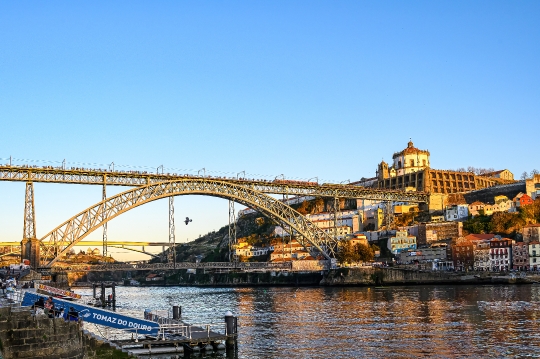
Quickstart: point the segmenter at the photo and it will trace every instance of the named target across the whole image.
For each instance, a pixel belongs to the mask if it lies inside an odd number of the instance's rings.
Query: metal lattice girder
[[[299,242],[305,247],[309,245],[320,252],[328,259],[334,258],[337,250],[337,241],[295,210],[279,201],[265,194],[244,186],[228,182],[203,178],[197,178],[158,183],[132,189],[111,197],[92,206],[81,212],[60,225],[40,239],[42,247],[42,260],[50,262],[44,264],[50,266],[77,243],[103,224],[104,220],[109,221],[123,213],[143,204],[162,198],[179,195],[207,195],[229,199],[255,209],[280,223],[287,225],[299,234]]]
[[[169,199],[169,249],[167,255],[168,253],[168,263],[173,263],[176,261],[175,244],[175,234],[174,211],[174,196],[170,196]]]
[[[103,219],[103,233],[102,250],[102,254],[105,258],[107,255],[108,242],[107,231],[107,221],[105,221],[105,216]],[[105,201],[107,197],[106,190],[106,184],[103,184],[102,195],[102,201]],[[104,215],[108,212],[104,211],[102,211],[103,215]]]
[[[236,249],[237,240],[236,231],[236,221],[234,205],[234,201],[230,200],[229,201],[229,244],[228,242],[229,248],[229,261],[237,261],[238,259],[236,255],[233,255],[233,253]]]
[[[27,182],[26,185],[25,199],[24,220],[23,239],[35,239],[36,237],[35,211],[34,204],[34,188],[32,182]]]
[[[109,185],[132,186],[143,186],[167,181],[186,180],[200,178],[195,176],[181,176],[172,174],[158,174],[104,171],[100,170],[68,170],[53,168],[33,168],[10,166],[0,166],[0,181],[24,181],[79,184]],[[387,201],[394,201],[418,203],[428,203],[428,195],[423,192],[407,192],[395,190],[375,189],[346,184],[300,184],[295,182],[250,180],[219,178],[209,178],[211,179],[245,186],[259,192],[277,194],[285,194],[293,196],[305,196],[351,198]]]
[[[132,251],[148,255],[155,258],[160,258],[158,255],[145,251],[144,248],[141,250],[134,248],[123,246],[113,245],[109,245],[109,247],[123,249]]]

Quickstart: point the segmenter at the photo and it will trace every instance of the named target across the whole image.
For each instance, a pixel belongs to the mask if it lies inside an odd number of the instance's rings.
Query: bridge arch
[[[166,197],[184,195],[205,195],[229,199],[254,209],[273,219],[279,223],[285,224],[298,233],[298,240],[304,246],[310,244],[319,251],[328,259],[336,255],[337,247],[337,241],[294,209],[271,197],[250,187],[224,181],[202,178],[188,178],[146,185],[128,190],[98,203],[86,209],[64,222],[40,239],[41,250],[42,265],[49,267],[76,244],[105,223],[122,214],[141,205]],[[46,261],[52,258],[48,263]]]

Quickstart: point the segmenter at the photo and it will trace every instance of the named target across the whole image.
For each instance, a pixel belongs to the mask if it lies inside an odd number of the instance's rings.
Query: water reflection
[[[540,286],[427,286],[376,288],[191,288],[182,287],[148,288],[118,287],[118,311],[140,317],[145,309],[168,309],[175,305],[181,305],[184,319],[193,323],[222,322],[225,311],[230,310],[239,316],[240,333],[236,358],[431,358],[512,358],[539,357],[540,329],[537,318],[540,307]],[[198,357],[226,357],[225,353]]]

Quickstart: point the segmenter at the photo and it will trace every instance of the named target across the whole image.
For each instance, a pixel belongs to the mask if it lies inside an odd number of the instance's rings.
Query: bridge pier
[[[34,191],[33,182],[26,182],[25,199],[24,220],[23,239],[21,242],[21,260],[28,259],[32,268],[37,269],[40,265],[40,242],[36,237],[35,211],[34,202]]]
[[[40,264],[40,241],[34,237],[30,239],[23,239],[21,242],[21,260],[28,259],[32,268],[37,269]]]

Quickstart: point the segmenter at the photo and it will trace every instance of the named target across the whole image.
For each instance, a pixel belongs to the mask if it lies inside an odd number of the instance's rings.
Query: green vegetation
[[[375,251],[380,250],[378,246],[374,245],[369,246],[362,244],[358,244],[353,246],[351,242],[347,241],[341,246],[337,256],[338,260],[342,263],[353,263],[363,261],[373,261]]]
[[[540,223],[540,199],[537,199],[533,204],[521,207],[518,208],[518,212],[514,213],[502,212],[496,212],[492,215],[485,215],[482,210],[476,217],[469,216],[468,220],[464,222],[463,227],[464,230],[469,233],[479,234],[484,233],[493,233],[516,239],[517,234],[521,232],[524,226],[531,223]]]

